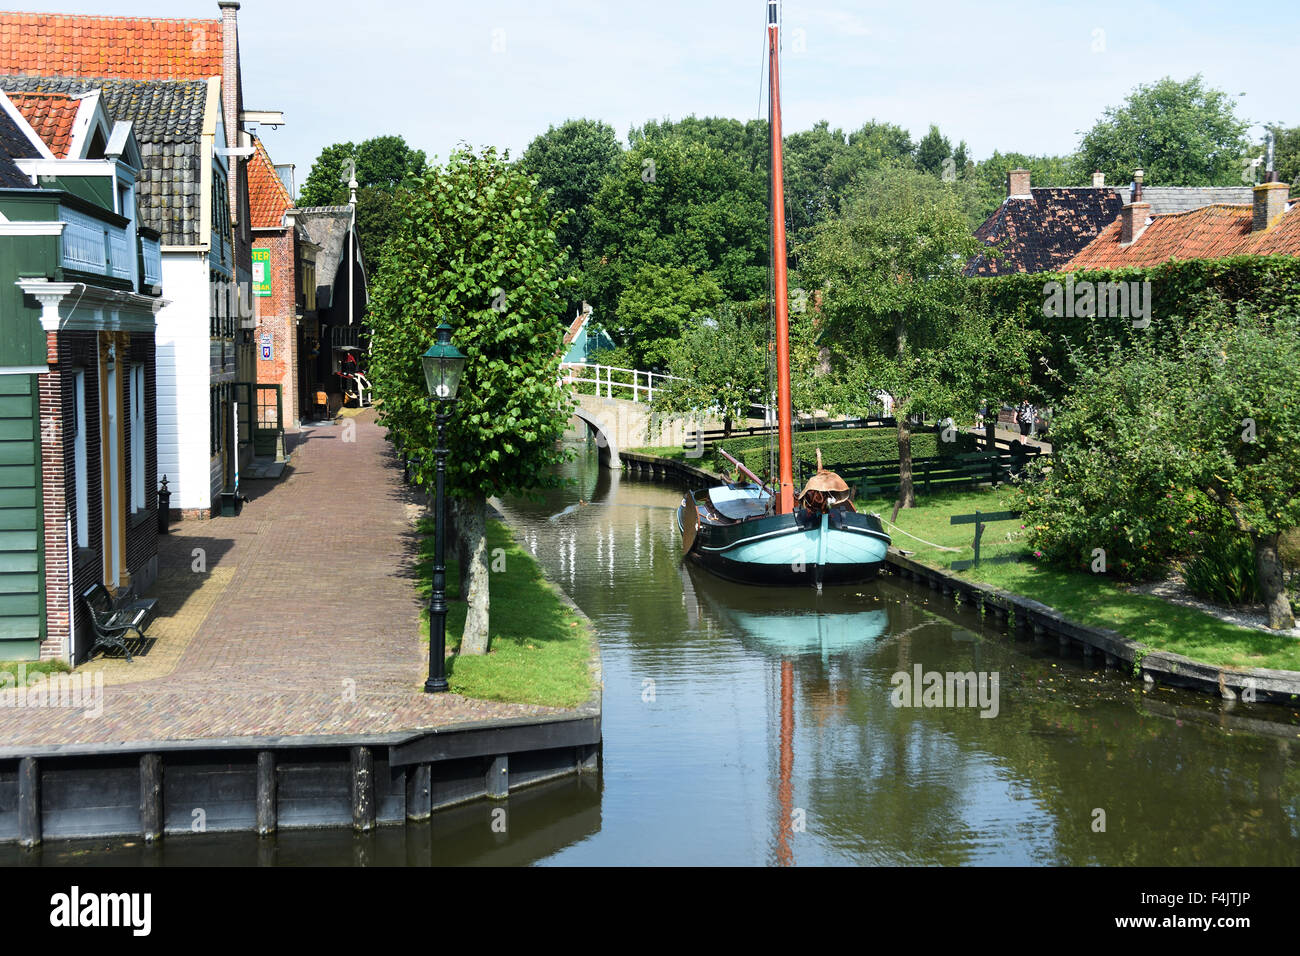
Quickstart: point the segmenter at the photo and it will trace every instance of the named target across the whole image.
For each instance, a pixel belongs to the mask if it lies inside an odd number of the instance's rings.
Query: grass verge
[[[11,675],[16,683],[20,673],[26,674],[26,680],[30,681],[36,674],[67,673],[71,670],[67,663],[61,660],[46,660],[44,661],[36,661],[0,662],[0,673]]]
[[[463,656],[458,653],[466,614],[465,601],[450,600],[447,618],[447,642],[455,655],[447,660],[448,679],[452,692],[478,699],[572,708],[588,700],[593,687],[588,666],[594,637],[582,618],[562,602],[534,559],[515,542],[508,529],[499,521],[488,520],[487,543],[490,564],[500,569],[490,572],[490,642],[488,655]],[[434,521],[425,518],[419,525],[423,537],[418,568],[420,592],[427,599],[431,591],[434,542]],[[448,594],[458,593],[460,569],[453,555],[448,554]],[[427,644],[429,625],[427,606],[421,619],[421,639]]]
[[[1180,654],[1207,663],[1226,667],[1300,670],[1300,640],[1230,624],[1197,609],[1177,606],[1154,596],[1134,594],[1111,578],[1056,569],[1037,563],[1025,541],[1024,531],[1017,520],[989,524],[981,543],[981,557],[1019,554],[1024,562],[983,565],[957,573],[963,577],[1040,601],[1079,623],[1111,629],[1161,650]],[[949,518],[956,514],[1013,510],[1007,494],[994,488],[941,493],[917,498],[917,508],[901,510],[895,525],[920,541],[889,528],[895,546],[914,553],[915,560],[945,569],[955,561],[973,557],[974,525],[950,525]],[[858,501],[859,510],[876,511],[889,520],[895,502],[875,499]],[[958,547],[958,552],[944,551],[944,547]]]

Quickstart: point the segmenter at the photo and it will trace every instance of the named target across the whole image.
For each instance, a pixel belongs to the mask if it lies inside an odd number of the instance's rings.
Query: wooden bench
[[[129,601],[116,607],[105,585],[96,583],[82,593],[82,599],[87,608],[96,637],[88,655],[92,658],[97,649],[118,648],[125,654],[128,663],[133,661],[125,642],[127,635],[133,632],[141,639],[155,618],[156,599]]]

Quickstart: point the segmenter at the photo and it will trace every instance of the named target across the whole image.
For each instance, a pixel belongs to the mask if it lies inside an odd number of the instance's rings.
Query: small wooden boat
[[[774,315],[778,421],[779,485],[773,491],[730,456],[726,456],[751,482],[729,484],[687,494],[677,512],[684,555],[721,577],[746,584],[788,586],[854,583],[875,577],[891,543],[877,516],[860,514],[854,509],[848,487],[839,476],[822,468],[818,450],[818,471],[796,497],[793,487],[793,430],[789,352],[788,279],[787,275],[779,77],[779,27],[776,3],[770,1],[768,23],[769,55]]]
[[[840,477],[820,467],[796,500],[796,508],[785,514],[775,512],[776,498],[749,472],[750,482],[723,485],[687,494],[677,512],[685,556],[719,576],[739,583],[775,586],[793,586],[858,583],[876,577],[891,542],[877,515],[857,513],[848,489]],[[731,458],[744,473],[748,470]]]

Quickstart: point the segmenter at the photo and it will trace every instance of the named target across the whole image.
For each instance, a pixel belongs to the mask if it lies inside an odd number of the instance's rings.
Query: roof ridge
[[[45,11],[0,11],[0,21],[13,18],[26,17],[35,17],[45,20],[73,19],[86,20],[90,19],[129,22],[199,23],[219,25],[223,22],[219,19],[158,17],[138,16],[117,16],[101,14],[80,14]]]

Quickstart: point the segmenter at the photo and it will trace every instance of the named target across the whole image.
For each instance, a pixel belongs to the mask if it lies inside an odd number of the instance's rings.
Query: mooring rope
[[[964,549],[943,546],[920,538],[900,528],[896,525],[881,516],[876,515],[882,523],[913,539],[937,549],[950,552],[959,553]]]

